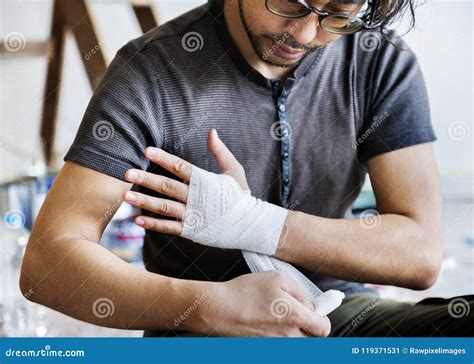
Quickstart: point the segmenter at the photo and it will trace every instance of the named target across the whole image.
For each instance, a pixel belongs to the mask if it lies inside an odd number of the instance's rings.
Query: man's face
[[[312,13],[302,18],[285,18],[272,13],[265,7],[265,0],[239,0],[240,17],[255,52],[261,60],[272,66],[287,68],[296,67],[310,52],[339,38],[340,36],[327,31],[318,26],[318,16]],[[366,0],[307,0],[308,4],[320,10],[331,12],[350,12],[356,16]],[[274,4],[278,0],[272,0]]]

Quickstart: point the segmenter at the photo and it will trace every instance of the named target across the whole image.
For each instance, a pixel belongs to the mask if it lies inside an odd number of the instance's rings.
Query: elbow
[[[23,296],[28,300],[32,302],[39,303],[39,296],[38,292],[39,288],[36,282],[35,273],[37,269],[34,262],[37,261],[38,258],[35,252],[31,251],[31,249],[27,249],[24,257],[22,262],[19,280],[19,288]]]
[[[19,288],[21,292],[22,295],[28,300],[34,302],[33,300],[34,292],[35,288],[33,280],[30,277],[31,267],[28,262],[27,264],[26,258],[26,254],[22,264],[21,269],[19,281]]]
[[[34,287],[30,279],[28,279],[26,275],[22,270],[19,281],[19,287],[22,294],[26,299],[32,302],[36,302],[33,300],[34,292],[35,292]]]
[[[413,266],[416,267],[414,271],[413,280],[410,288],[417,290],[425,290],[431,288],[436,282],[438,278],[440,271],[442,259],[442,248],[440,243],[439,248],[433,249],[432,242],[422,258]]]
[[[436,282],[438,278],[440,269],[440,264],[429,262],[424,266],[419,269],[413,283],[411,288],[417,290],[425,290],[431,288]]]

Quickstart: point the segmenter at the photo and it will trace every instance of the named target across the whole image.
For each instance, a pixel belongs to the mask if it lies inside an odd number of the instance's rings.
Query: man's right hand
[[[214,288],[212,292],[202,303],[196,313],[188,322],[190,330],[215,336],[250,337],[258,336],[267,337],[305,337],[310,336],[325,337],[329,335],[331,326],[328,318],[320,316],[313,312],[314,306],[306,297],[303,290],[296,281],[278,271],[268,271],[266,272],[247,274],[223,283],[214,283]]]

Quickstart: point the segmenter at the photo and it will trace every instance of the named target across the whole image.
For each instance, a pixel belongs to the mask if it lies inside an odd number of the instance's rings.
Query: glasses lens
[[[266,4],[268,9],[275,14],[282,16],[289,17],[300,17],[304,16],[308,14],[308,10],[302,5],[295,0],[266,0]]]
[[[342,34],[349,34],[354,33],[362,29],[363,25],[359,19],[355,18],[336,15],[332,15],[325,18],[321,21],[321,27],[326,30],[333,33]]]

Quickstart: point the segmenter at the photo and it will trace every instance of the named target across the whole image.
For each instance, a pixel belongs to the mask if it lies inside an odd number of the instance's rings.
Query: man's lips
[[[289,48],[284,45],[281,45],[277,47],[277,48],[274,52],[275,55],[281,58],[292,60],[299,59],[306,52],[302,50],[294,50]]]

